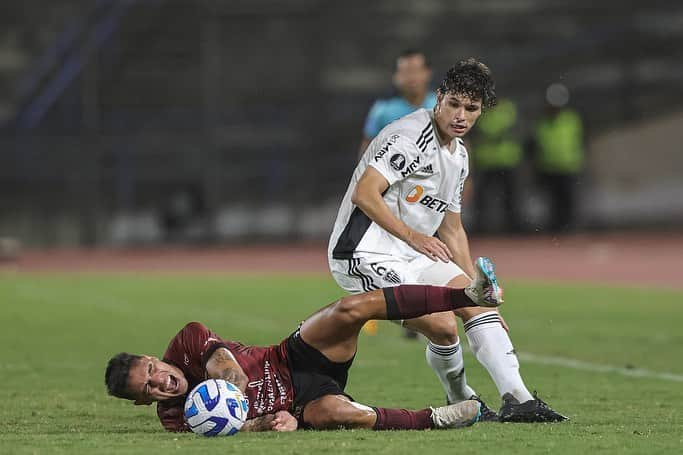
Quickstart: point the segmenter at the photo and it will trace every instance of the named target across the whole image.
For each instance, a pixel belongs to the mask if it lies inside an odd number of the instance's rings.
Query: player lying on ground
[[[364,428],[376,430],[454,428],[475,424],[480,414],[480,402],[469,400],[445,406],[414,411],[367,406],[353,401],[344,391],[351,365],[356,353],[359,331],[368,319],[398,320],[474,306],[499,306],[502,302],[502,291],[496,281],[492,263],[485,257],[477,261],[477,277],[468,288],[459,289],[418,285],[406,285],[345,297],[321,309],[304,321],[294,333],[278,345],[267,347],[245,346],[237,342],[224,340],[201,324],[194,322],[187,325],[171,340],[162,360],[145,355],[118,354],[109,361],[105,376],[109,393],[117,397],[132,400],[139,405],[157,402],[157,412],[163,426],[170,431],[184,431],[183,406],[187,393],[198,383],[209,378],[224,379],[238,386],[249,400],[249,414],[242,431],[292,431],[299,427],[319,429]]]

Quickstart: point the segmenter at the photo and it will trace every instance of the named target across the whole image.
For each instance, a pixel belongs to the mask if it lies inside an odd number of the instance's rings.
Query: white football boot
[[[460,428],[472,425],[478,421],[481,414],[480,409],[481,404],[477,401],[473,400],[467,400],[457,403],[435,408],[430,408],[432,412],[431,418],[436,429],[447,429]]]
[[[470,285],[465,290],[466,295],[478,306],[489,307],[495,307],[499,306],[504,302],[503,297],[503,290],[499,285],[495,273],[495,267],[492,261],[486,257],[479,257],[475,263],[475,276]]]

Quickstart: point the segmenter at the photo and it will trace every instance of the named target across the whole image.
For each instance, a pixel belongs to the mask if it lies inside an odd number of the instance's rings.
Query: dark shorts
[[[308,403],[326,395],[343,395],[353,399],[344,392],[348,377],[348,371],[352,364],[353,358],[346,362],[340,363],[332,362],[319,351],[302,340],[297,329],[287,340],[286,345],[288,362],[290,369],[294,391],[294,415],[303,425],[303,410]]]

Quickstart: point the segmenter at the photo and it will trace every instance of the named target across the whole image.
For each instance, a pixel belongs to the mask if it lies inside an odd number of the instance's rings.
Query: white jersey
[[[459,213],[461,209],[461,200],[464,184],[469,171],[467,151],[460,139],[456,139],[456,146],[452,153],[448,146],[441,146],[435,134],[431,111],[420,109],[386,126],[369,145],[355,170],[339,211],[328,247],[329,259],[349,259],[369,254],[391,255],[408,261],[421,255],[404,242],[386,231],[374,222],[350,201],[358,181],[368,166],[373,166],[390,184],[382,197],[394,215],[415,231],[428,235],[434,235],[448,210]]]

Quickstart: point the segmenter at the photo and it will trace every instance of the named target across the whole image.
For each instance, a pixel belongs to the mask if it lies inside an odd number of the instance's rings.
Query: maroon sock
[[[420,430],[433,428],[434,426],[431,417],[432,412],[430,408],[417,411],[413,411],[402,409],[397,409],[381,408],[375,407],[374,409],[377,415],[377,420],[372,430],[378,431],[391,430],[406,430],[415,429]]]
[[[464,289],[460,289],[423,285],[401,285],[383,289],[387,307],[387,320],[393,320],[410,319],[428,314],[453,310],[458,308],[476,306],[464,293]]]

